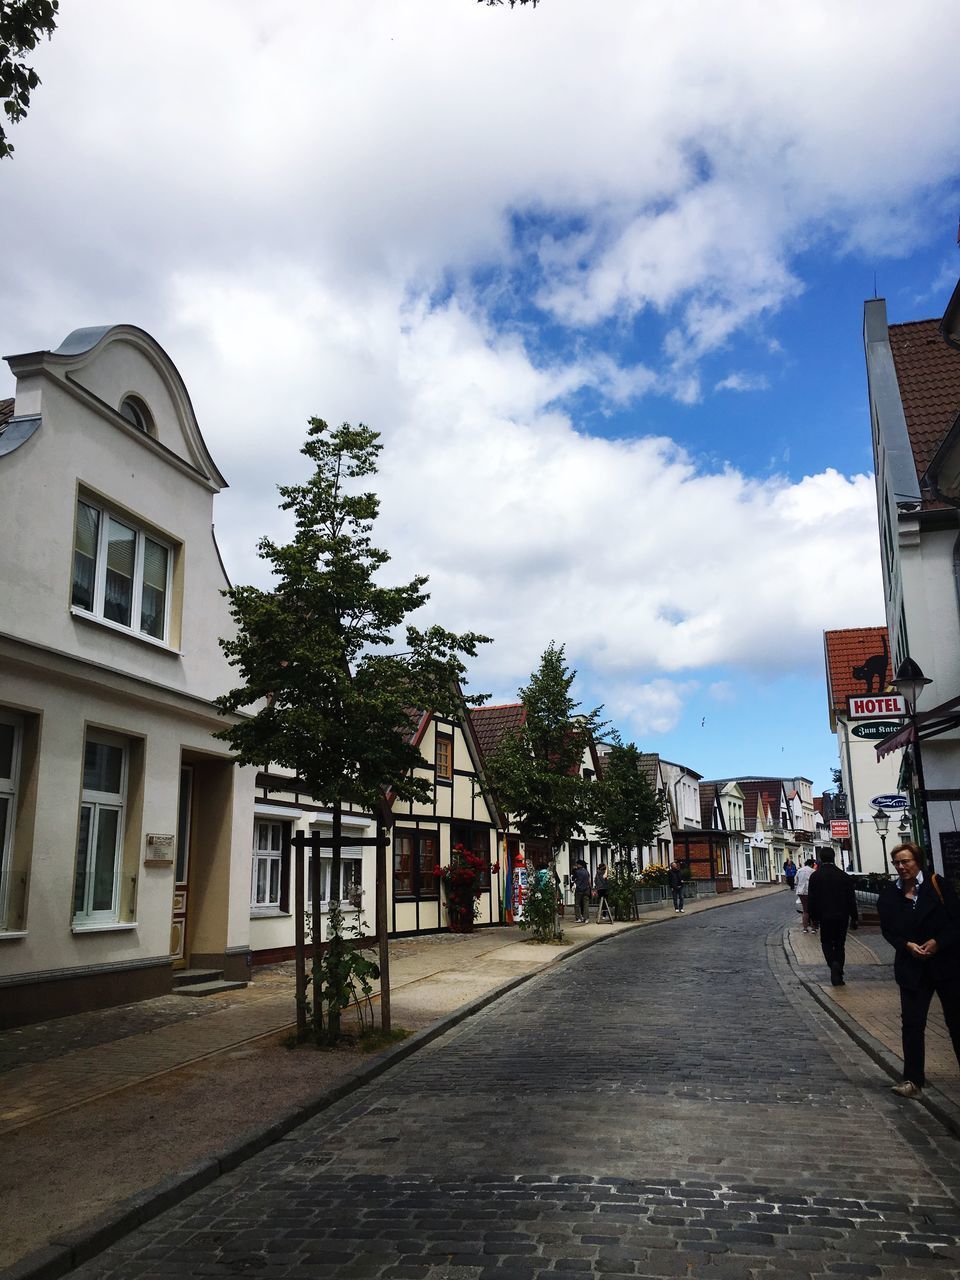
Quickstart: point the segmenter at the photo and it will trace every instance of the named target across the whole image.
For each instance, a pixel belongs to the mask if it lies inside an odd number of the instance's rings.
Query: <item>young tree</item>
[[[413,772],[423,759],[411,740],[411,717],[415,709],[455,714],[462,706],[463,661],[487,638],[470,632],[459,636],[435,626],[421,632],[404,621],[428,600],[422,575],[400,586],[383,586],[378,578],[390,555],[371,544],[371,531],[380,506],[375,493],[359,491],[355,482],[376,473],[380,435],[363,425],[332,428],[313,418],[302,453],[314,463],[314,474],[303,484],[280,487],[281,509],[294,513],[294,539],[282,545],[263,537],[257,549],[274,571],[273,590],[241,585],[226,591],[237,632],[220,643],[243,682],[217,701],[221,714],[241,714],[218,735],[230,744],[238,762],[266,767],[270,761],[294,772],[304,790],[333,809],[332,885],[340,884],[341,808],[349,802],[385,813],[387,791],[402,800],[430,800],[431,785]],[[328,1001],[330,1038],[339,1035],[339,1006]],[[394,636],[405,625],[404,652],[397,652]],[[328,943],[334,951],[344,943],[335,930]],[[321,994],[314,990],[315,1013]]]
[[[0,0],[0,98],[7,121],[12,124],[21,120],[27,113],[31,93],[40,83],[39,75],[21,60],[23,54],[34,49],[43,35],[50,37],[55,29],[60,0]],[[14,150],[13,145],[8,142],[5,130],[0,122],[0,159],[9,156]]]
[[[610,749],[605,758],[605,767],[591,790],[592,819],[600,839],[614,847],[629,860],[631,851],[653,843],[657,832],[666,818],[668,807],[666,797],[651,785],[642,769],[641,754],[634,744],[625,744],[615,732]]]
[[[583,824],[589,817],[591,784],[581,776],[584,750],[602,730],[601,706],[583,714],[578,710],[581,704],[572,698],[571,688],[576,675],[565,663],[564,647],[551,642],[527,685],[519,690],[525,713],[523,725],[504,737],[487,764],[492,786],[522,837],[548,841],[554,866],[561,847],[575,835],[583,833]]]

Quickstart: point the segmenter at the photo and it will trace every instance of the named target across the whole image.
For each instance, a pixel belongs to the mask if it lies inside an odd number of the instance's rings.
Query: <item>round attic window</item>
[[[147,434],[153,434],[153,424],[148,410],[143,402],[138,397],[128,396],[121,403],[119,411],[124,418],[139,430]]]

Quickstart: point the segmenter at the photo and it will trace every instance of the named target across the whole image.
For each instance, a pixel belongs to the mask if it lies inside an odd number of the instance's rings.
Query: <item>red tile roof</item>
[[[909,436],[919,477],[923,476],[934,454],[960,413],[960,352],[946,343],[939,331],[940,319],[933,319],[889,326],[889,337]]]
[[[522,702],[497,706],[488,706],[471,709],[470,716],[476,738],[482,753],[485,757],[494,753],[506,732],[520,727],[524,723],[526,712]]]
[[[829,706],[835,714],[844,714],[847,709],[847,696],[872,692],[876,693],[887,687],[893,673],[888,656],[882,681],[876,673],[871,684],[866,678],[870,670],[866,665],[869,659],[875,658],[877,669],[884,652],[890,653],[886,626],[829,631],[824,633],[825,655]],[[859,677],[853,673],[858,670],[862,673]]]

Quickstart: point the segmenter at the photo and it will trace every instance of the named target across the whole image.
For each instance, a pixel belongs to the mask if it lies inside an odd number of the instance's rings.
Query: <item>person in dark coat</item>
[[[571,878],[575,900],[575,922],[580,923],[588,923],[591,886],[591,877],[585,862],[580,858],[572,870]]]
[[[682,914],[684,910],[684,883],[682,869],[676,857],[669,866],[667,877],[667,882],[672,894],[675,913]]]
[[[925,1082],[925,1053],[924,1034],[929,1007],[935,991],[939,997],[955,1053],[960,1064],[960,902],[951,884],[922,867],[923,853],[914,843],[903,843],[892,849],[891,858],[899,878],[882,889],[877,902],[883,936],[895,950],[894,975],[900,989],[904,1078],[892,1091],[905,1098],[920,1098]]]
[[[858,917],[854,880],[835,865],[834,849],[823,849],[820,866],[810,877],[808,888],[808,907],[810,919],[819,927],[822,953],[830,970],[832,986],[844,985],[845,943],[848,925],[857,929]]]

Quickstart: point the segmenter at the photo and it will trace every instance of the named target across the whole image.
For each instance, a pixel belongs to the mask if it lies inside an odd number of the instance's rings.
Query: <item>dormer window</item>
[[[135,396],[126,396],[120,405],[119,410],[122,417],[145,434],[151,435],[155,434],[151,416],[144,402]]]

